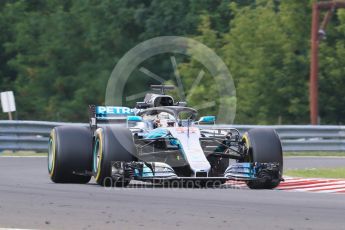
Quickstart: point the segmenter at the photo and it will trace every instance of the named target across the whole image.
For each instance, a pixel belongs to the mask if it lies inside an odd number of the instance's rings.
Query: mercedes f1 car
[[[51,180],[56,183],[88,183],[93,175],[98,185],[124,187],[134,180],[164,184],[194,185],[208,187],[222,184],[229,180],[238,180],[246,182],[249,188],[256,189],[271,189],[277,187],[282,180],[283,160],[281,142],[275,130],[269,129],[252,129],[242,135],[236,128],[219,129],[215,124],[215,116],[205,116],[197,119],[197,110],[187,107],[185,102],[175,102],[173,97],[165,93],[173,86],[161,85],[153,85],[152,90],[159,90],[159,93],[148,93],[143,102],[138,102],[134,108],[111,106],[89,106],[89,125],[75,125],[55,127],[51,132],[49,140],[48,169]]]

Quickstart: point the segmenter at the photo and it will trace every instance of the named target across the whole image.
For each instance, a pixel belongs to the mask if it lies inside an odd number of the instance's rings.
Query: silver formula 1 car
[[[197,118],[197,110],[187,107],[185,102],[175,102],[173,97],[164,93],[173,87],[164,85],[156,85],[151,88],[161,92],[147,94],[143,102],[137,102],[135,108],[108,106],[89,106],[90,126],[82,125],[60,126],[52,129],[49,141],[48,171],[52,181],[58,183],[88,183],[93,175],[98,184],[106,186],[127,186],[131,180],[137,180],[162,184],[171,185],[202,187],[218,186],[229,180],[236,180],[245,181],[248,186],[253,189],[271,189],[277,187],[282,179],[283,162],[281,142],[276,132],[271,129],[252,129],[242,135],[236,128],[224,129],[214,128],[215,116],[208,116]]]

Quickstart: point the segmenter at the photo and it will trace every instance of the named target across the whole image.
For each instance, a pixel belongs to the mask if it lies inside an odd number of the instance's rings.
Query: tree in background
[[[217,5],[223,4],[223,1],[193,1],[187,2],[181,1],[139,0],[135,1],[127,0],[112,1],[70,0],[59,1],[55,0],[11,1],[1,1],[1,15],[0,20],[2,32],[1,38],[1,90],[11,89],[15,91],[20,119],[80,121],[87,121],[87,104],[100,104],[104,103],[105,88],[112,69],[125,52],[143,40],[156,36],[167,35],[181,35],[185,36],[193,33],[198,24],[198,15],[200,10],[218,11]],[[139,87],[136,80],[132,79],[128,82],[129,88],[136,87],[143,91],[149,86],[148,82],[144,83]],[[164,72],[164,62],[163,65],[154,65],[157,72]]]
[[[7,4],[3,10],[8,16],[17,15],[13,31],[14,35],[12,39],[6,42],[4,46],[7,53],[17,54],[7,62],[8,66],[15,71],[16,79],[12,82],[16,95],[21,120],[22,119],[65,120],[76,121],[86,117],[87,105],[92,103],[99,104],[104,100],[105,86],[113,66],[119,58],[113,53],[123,53],[133,45],[128,30],[133,27],[127,15],[133,15],[132,8],[120,2],[104,1],[97,3],[93,1],[19,1],[12,4]]]
[[[309,68],[308,64],[309,30],[307,22],[309,15],[309,5],[299,0],[277,2],[269,1],[257,1],[255,8],[251,6],[239,8],[232,4],[232,8],[235,12],[235,16],[231,23],[231,31],[224,36],[228,43],[223,48],[224,55],[237,84],[238,105],[236,123],[254,123],[265,124],[288,123],[308,123],[308,77]]]
[[[320,42],[319,65],[319,85],[320,91],[319,102],[321,123],[330,124],[345,124],[345,99],[344,95],[345,75],[345,10],[338,10],[335,16],[327,29],[327,35],[326,39]]]
[[[121,57],[131,48],[142,41],[158,36],[171,35],[191,37],[209,46],[226,62],[233,76],[237,90],[237,116],[235,122],[244,124],[305,124],[309,122],[308,106],[309,51],[311,8],[311,0],[276,1],[272,0],[196,0],[182,1],[148,0],[45,0],[19,1],[5,0],[0,2],[0,90],[15,90],[19,119],[70,121],[87,121],[87,104],[103,104],[105,89],[111,71]],[[343,108],[344,68],[344,39],[345,19],[343,10],[339,10],[329,27],[327,40],[320,43],[320,108],[321,122],[325,124],[344,124],[345,112]],[[189,99],[190,105],[199,105],[213,99],[216,88],[208,87],[212,79],[207,72]],[[179,68],[186,87],[192,85],[202,67],[194,60],[181,57]],[[171,64],[162,58],[157,58],[142,64],[150,66],[152,71],[167,79],[171,76]],[[151,79],[131,77],[126,87],[128,94],[138,91],[146,91],[149,84],[154,83]],[[201,114],[211,114],[216,108],[201,109]],[[5,114],[1,114],[0,118],[6,118]]]
[[[269,1],[257,1],[255,5],[241,6],[237,4],[231,4],[230,9],[234,16],[230,23],[230,28],[228,32],[220,33],[213,29],[207,15],[200,26],[201,35],[195,38],[216,49],[229,67],[236,85],[237,93],[237,106],[236,123],[249,124],[304,123],[308,123],[308,74],[309,70],[308,61],[308,51],[309,43],[307,39],[310,31],[304,27],[310,13],[309,6],[299,0],[279,3],[267,0]],[[183,68],[189,70],[189,79],[196,75],[194,70],[201,68],[191,62]],[[200,100],[209,82],[203,82],[199,87],[200,94],[191,100]]]

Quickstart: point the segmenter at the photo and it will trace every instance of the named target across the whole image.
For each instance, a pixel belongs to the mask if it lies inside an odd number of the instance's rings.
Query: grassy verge
[[[0,157],[3,156],[47,156],[47,153],[39,153],[32,151],[2,151],[4,152],[0,152]]]
[[[312,178],[340,178],[345,179],[345,168],[320,168],[316,169],[304,169],[292,170],[288,170],[284,172],[284,175],[289,176],[299,177]]]
[[[311,152],[284,152],[284,156],[334,156],[345,157],[345,151],[343,152],[320,152],[315,151]]]

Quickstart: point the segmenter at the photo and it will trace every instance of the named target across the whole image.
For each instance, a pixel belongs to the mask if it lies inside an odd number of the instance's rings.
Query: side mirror
[[[200,117],[199,121],[198,119],[198,124],[215,124],[216,118],[215,116],[202,116],[204,117]]]
[[[143,121],[142,117],[140,116],[127,116],[127,121],[134,122],[139,122]]]

